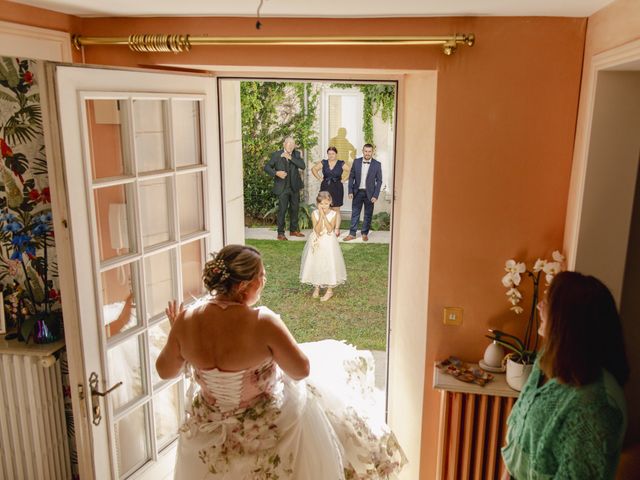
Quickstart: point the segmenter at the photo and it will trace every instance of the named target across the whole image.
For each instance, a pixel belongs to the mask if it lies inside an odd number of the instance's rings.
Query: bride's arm
[[[310,364],[307,356],[300,348],[284,323],[279,316],[269,311],[262,319],[262,332],[275,361],[285,373],[295,380],[300,380],[305,378],[309,375],[310,369]]]
[[[181,354],[180,344],[178,339],[183,326],[185,313],[181,304],[178,311],[174,302],[172,314],[169,314],[171,303],[167,311],[171,324],[171,329],[166,344],[162,350],[156,362],[156,369],[161,379],[169,379],[177,377],[181,372],[184,365],[185,361]]]

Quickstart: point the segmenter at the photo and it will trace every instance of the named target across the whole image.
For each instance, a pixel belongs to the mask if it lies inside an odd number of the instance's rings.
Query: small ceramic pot
[[[502,367],[502,361],[505,355],[504,348],[495,341],[488,345],[484,353],[483,359],[485,364],[490,367],[498,368]]]
[[[506,364],[506,382],[511,388],[517,391],[521,391],[527,380],[533,368],[533,364],[523,364],[516,362],[509,358]]]

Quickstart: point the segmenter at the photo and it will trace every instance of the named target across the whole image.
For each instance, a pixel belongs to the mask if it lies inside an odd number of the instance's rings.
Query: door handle
[[[102,418],[99,398],[104,397],[112,392],[121,386],[122,386],[123,382],[121,381],[117,383],[110,388],[104,392],[97,391],[98,383],[98,376],[96,372],[92,372],[89,378],[89,384],[91,393],[92,413],[92,420],[93,424],[97,426],[100,422]]]

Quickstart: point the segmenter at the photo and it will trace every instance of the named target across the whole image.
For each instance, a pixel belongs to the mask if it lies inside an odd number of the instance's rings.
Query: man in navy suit
[[[370,144],[365,144],[363,148],[363,157],[357,158],[354,161],[350,171],[348,185],[349,197],[352,201],[352,210],[350,230],[348,235],[342,240],[346,241],[350,241],[356,238],[356,233],[359,223],[361,210],[364,204],[364,218],[361,231],[362,241],[368,241],[368,235],[371,223],[375,203],[379,197],[382,181],[382,174],[381,163],[373,158],[373,146]]]

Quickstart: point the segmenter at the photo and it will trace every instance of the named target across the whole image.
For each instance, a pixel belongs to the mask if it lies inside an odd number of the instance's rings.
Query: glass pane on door
[[[134,400],[139,398],[147,392],[145,380],[142,365],[146,361],[143,356],[143,349],[141,343],[142,335],[137,335],[109,349],[107,357],[110,382],[112,384],[122,381],[123,385],[109,394],[109,398],[113,403],[114,411]]]
[[[174,250],[168,250],[146,257],[144,262],[146,289],[146,300],[147,318],[153,318],[163,313],[167,306],[167,302],[173,299],[177,299],[176,280],[174,276],[175,262],[175,258]]]
[[[118,99],[92,99],[85,102],[88,128],[92,176],[93,180],[128,175],[132,173],[131,162],[131,155],[129,154],[127,126],[126,101]]]
[[[118,476],[121,478],[131,471],[145,463],[150,457],[150,447],[148,443],[148,437],[147,428],[148,405],[146,404],[137,408],[123,417],[115,423],[114,427],[115,435],[115,453],[117,462]]]
[[[171,177],[163,177],[155,179],[143,181],[139,182],[140,208],[141,225],[143,246],[148,247],[168,241],[173,238],[173,218],[171,205],[173,201],[171,193]]]
[[[177,167],[201,164],[202,162],[201,152],[200,111],[200,101],[186,100],[174,100],[172,104],[172,113],[174,129],[174,148],[175,162]]]
[[[171,386],[164,389],[154,396],[153,401],[154,411],[155,427],[157,444],[160,448],[170,441],[176,438],[181,421],[180,392],[179,384],[176,383]]]
[[[139,173],[162,170],[170,168],[168,151],[167,104],[167,100],[143,99],[135,99],[133,105],[135,147],[137,167]]]
[[[167,340],[170,329],[170,321],[167,319],[150,328],[149,333],[149,341],[150,363],[153,367],[151,370],[152,384],[155,386],[162,382],[162,380],[159,376],[155,368],[155,364],[159,355]]]
[[[94,189],[95,210],[94,214],[98,229],[98,241],[101,261],[105,261],[121,255],[129,254],[136,251],[136,247],[134,213],[132,205],[132,184],[125,184]]]
[[[181,258],[183,293],[184,302],[187,303],[198,297],[206,293],[203,283],[202,276],[202,271],[204,266],[203,261],[205,249],[203,240],[193,241],[182,246],[181,251]]]
[[[179,225],[181,238],[194,233],[199,232],[204,230],[204,203],[202,179],[202,173],[198,172],[194,173],[177,175],[177,185]]]
[[[137,274],[135,265],[128,264],[105,271],[101,274],[102,304],[103,319],[107,338],[123,333],[139,324],[137,312],[136,298],[134,284],[137,284],[136,275]]]

